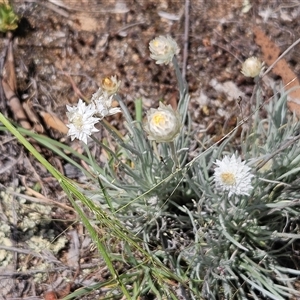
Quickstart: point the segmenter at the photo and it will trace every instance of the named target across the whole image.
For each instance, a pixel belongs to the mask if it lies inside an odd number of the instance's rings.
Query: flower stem
[[[222,199],[220,203],[220,205],[222,212],[221,214],[225,217],[226,217],[227,211],[227,201],[228,201],[227,197],[222,197]]]
[[[172,170],[172,172],[177,171],[175,170],[180,168],[180,166],[179,161],[177,155],[174,142],[169,142],[169,147],[170,145],[172,159],[174,163]]]
[[[181,73],[180,68],[178,64],[178,62],[175,56],[174,56],[172,60],[176,75],[179,87],[180,97],[181,99],[188,91],[187,84]]]

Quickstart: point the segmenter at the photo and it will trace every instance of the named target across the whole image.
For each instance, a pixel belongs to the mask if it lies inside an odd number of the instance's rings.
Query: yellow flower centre
[[[154,49],[155,47],[156,54],[163,55],[164,55],[169,52],[169,46],[160,40],[154,40],[152,45],[153,45]]]
[[[84,124],[83,119],[81,115],[76,114],[73,118],[72,121],[72,122],[77,129],[80,130]]]
[[[163,114],[159,113],[158,113],[154,115],[152,119],[152,123],[153,122],[155,126],[162,126],[164,125],[166,120],[165,121],[165,116]]]
[[[156,48],[160,46],[160,41],[158,40],[154,40],[153,42],[153,46],[157,47]]]
[[[226,185],[230,185],[231,186],[235,184],[236,183],[236,179],[234,174],[230,172],[225,172],[221,174],[221,178],[222,182]]]
[[[103,79],[102,82],[102,86],[105,88],[110,88],[114,87],[114,84],[112,80],[108,77],[107,77]]]

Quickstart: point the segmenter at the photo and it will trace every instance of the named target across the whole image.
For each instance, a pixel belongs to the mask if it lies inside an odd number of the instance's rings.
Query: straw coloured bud
[[[263,65],[261,61],[256,57],[253,56],[253,57],[248,58],[242,65],[241,73],[245,76],[247,77],[251,77],[253,78],[259,75],[262,69]]]
[[[148,135],[149,140],[154,140],[158,142],[171,142],[179,135],[182,125],[180,116],[178,112],[172,109],[171,105],[165,106],[161,101],[157,110],[152,108],[148,111],[147,116],[147,120],[145,124],[144,128]]]
[[[155,60],[157,64],[169,64],[172,60],[174,55],[177,55],[180,51],[178,46],[175,40],[169,36],[159,36],[151,41],[149,44],[149,48],[151,53],[150,57]]]
[[[121,83],[122,82],[117,80],[117,76],[113,76],[109,77],[106,77],[102,80],[101,85],[101,87],[104,93],[107,93],[107,95],[111,95],[115,94],[118,90],[120,86]]]

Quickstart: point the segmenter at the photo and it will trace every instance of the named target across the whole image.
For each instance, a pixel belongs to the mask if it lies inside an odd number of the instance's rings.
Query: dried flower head
[[[180,132],[182,126],[181,121],[180,115],[179,115],[178,111],[174,111],[170,105],[165,106],[161,101],[157,110],[152,108],[148,111],[147,116],[147,120],[144,126],[144,128],[147,133],[150,140],[155,140],[158,142],[171,142],[177,137]]]
[[[120,86],[121,83],[122,82],[117,80],[117,76],[113,76],[109,77],[106,77],[102,80],[101,85],[101,87],[104,93],[107,93],[108,95],[112,95],[115,94],[118,90]]]
[[[86,105],[80,98],[77,105],[73,107],[67,105],[67,116],[70,124],[66,125],[69,129],[68,134],[71,138],[72,142],[76,138],[82,141],[87,145],[87,137],[93,133],[99,131],[93,126],[101,119],[93,117],[96,112],[95,106],[92,104]]]
[[[168,64],[172,61],[173,57],[173,56],[178,54],[180,50],[175,40],[169,36],[160,36],[150,41],[149,45],[150,53],[151,51],[150,57],[155,60],[157,64]]]
[[[218,188],[224,191],[228,191],[230,196],[234,194],[237,195],[249,195],[249,192],[254,188],[251,184],[251,179],[255,176],[250,173],[251,169],[245,165],[245,162],[241,162],[241,157],[236,158],[235,154],[230,157],[226,155],[222,160],[217,160],[215,164],[217,165],[214,175],[214,180]]]
[[[112,107],[113,95],[109,95],[108,93],[104,92],[102,88],[99,88],[97,92],[92,95],[91,103],[93,103],[95,107],[96,113],[100,118],[101,119],[102,119],[107,116],[115,114],[121,112],[121,109],[117,107]]]
[[[247,77],[251,77],[253,78],[259,75],[262,69],[263,65],[261,61],[256,57],[253,56],[253,57],[248,58],[242,65],[241,73],[245,76]]]

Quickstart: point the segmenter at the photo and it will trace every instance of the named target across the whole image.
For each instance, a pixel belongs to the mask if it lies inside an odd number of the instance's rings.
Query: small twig
[[[99,85],[97,81],[93,78],[85,73],[80,73],[74,72],[76,73],[69,72],[67,73],[61,69],[61,71],[57,70],[56,69],[57,74],[67,76],[67,77],[72,76],[84,77],[91,81],[97,89],[99,86],[97,85]]]
[[[279,184],[285,186],[290,187],[293,185],[289,184],[275,180],[270,180],[260,177],[258,179],[265,182],[275,184]]]
[[[119,33],[128,29],[132,27],[133,27],[144,24],[146,23],[143,21],[139,22],[138,22],[131,24],[129,24],[121,28],[115,32],[115,34],[119,34]]]
[[[260,77],[257,78],[255,78],[255,85],[253,90],[252,93],[250,100],[248,103],[248,107],[247,108],[250,113],[252,109],[255,105],[255,99],[259,90],[261,79]],[[248,122],[249,130],[252,126],[253,122],[253,118],[249,118]],[[261,108],[261,107],[262,106],[258,107]]]
[[[176,169],[180,168],[180,165],[176,151],[175,144],[174,146],[174,141],[168,143],[171,150],[171,156],[174,163],[172,170],[173,173]]]
[[[38,181],[44,194],[45,194],[46,196],[47,192],[44,186],[43,182],[41,178],[27,156],[24,156],[24,161],[25,159],[27,163],[26,163],[28,170],[32,171],[35,179]],[[21,176],[21,180],[23,185],[26,187],[27,187],[25,177],[23,176]],[[25,162],[24,163],[25,165]]]
[[[14,247],[8,246],[0,245],[0,249],[8,251],[15,252],[23,254],[30,255],[37,257],[42,258],[43,255],[40,253],[38,253],[34,251],[31,249],[26,249]],[[58,262],[60,262],[59,260]]]
[[[66,11],[65,10],[58,7],[56,6],[60,6],[63,7],[65,6],[55,3],[43,3],[42,1],[38,0],[26,0],[26,2],[35,3],[52,10],[57,13],[61,15],[66,18],[69,18],[70,16],[70,14]],[[62,3],[61,0],[60,3]]]
[[[297,40],[282,53],[269,67],[260,77],[264,77],[266,74],[270,72],[270,71],[278,61],[282,59],[290,50],[298,44],[300,43],[300,38]]]
[[[37,197],[33,197],[28,195],[22,194],[8,190],[5,191],[8,193],[19,197],[30,201],[35,203],[44,204],[48,205],[57,206],[69,211],[76,213],[76,211],[71,207],[67,205],[51,199],[47,198],[40,194],[36,192],[39,196],[37,199]],[[74,221],[75,219],[73,220],[68,220],[70,221]],[[33,192],[33,191],[31,188],[30,190]],[[28,187],[25,188],[29,189]]]
[[[104,9],[103,10],[103,5],[99,3],[93,4],[87,2],[87,4],[83,4],[81,0],[81,2],[74,0],[75,1],[51,0],[47,0],[52,4],[66,9],[69,11],[77,11],[82,12],[83,10],[88,13],[97,13],[108,14],[106,13],[122,14],[127,13],[129,10],[125,2],[119,2],[117,1],[114,8]],[[39,3],[41,1],[39,0],[25,0],[27,1]]]
[[[88,103],[89,103],[89,100],[82,94],[80,90],[77,86],[75,82],[72,78],[69,73],[66,72],[61,69],[61,71],[68,79],[69,80],[76,95],[78,96],[83,100]]]
[[[2,272],[1,271],[0,278],[1,280],[4,277],[13,277],[22,276],[26,277],[24,276],[33,276],[35,274],[40,273],[44,273],[49,272],[49,269],[44,269],[42,270],[30,270],[23,272],[18,271],[14,271],[8,272],[10,271]],[[41,299],[40,297],[36,299]]]
[[[186,78],[186,71],[188,54],[188,50],[189,32],[189,10],[190,2],[189,0],[185,0],[185,22],[184,27],[185,25],[184,32],[184,43],[183,54],[182,73],[182,77],[184,81]]]
[[[0,81],[0,111],[5,112],[6,112],[6,104],[5,95],[2,84],[2,81]],[[5,46],[0,55],[0,78],[2,78],[3,74],[4,65],[5,63],[5,59],[7,55],[8,48],[6,47]]]
[[[24,271],[11,271],[2,272],[1,270],[0,279],[0,280],[4,278],[2,277],[8,277],[27,276],[31,276],[38,273],[60,272],[66,270],[72,270],[72,272],[75,268],[64,266],[60,266],[62,267],[54,267],[51,269],[30,270]],[[86,265],[80,265],[81,269],[84,269],[95,268],[95,264],[91,264],[87,267],[84,266]],[[33,251],[29,250],[30,254],[29,252],[28,255],[31,255]],[[42,298],[38,297],[37,299],[39,300]],[[22,299],[28,299],[26,298],[19,298]],[[36,298],[30,298],[31,300]],[[2,247],[4,246],[0,246],[0,248]],[[3,299],[1,298],[0,298],[1,300]]]
[[[18,253],[32,256],[43,259],[44,260],[48,262],[49,262],[64,266],[64,269],[70,269],[72,268],[65,267],[61,261],[57,259],[54,255],[49,256],[46,249],[40,251],[42,252],[35,252],[35,251],[31,249],[27,249],[15,247],[13,246],[8,246],[0,245],[0,249],[13,252],[17,254]],[[15,273],[20,273],[18,272],[14,271],[12,272]],[[48,272],[50,271],[48,270],[44,270]],[[3,275],[3,273],[0,274],[1,275]]]
[[[212,42],[212,45],[219,47],[221,49],[222,49],[227,52],[235,58],[238,62],[242,64],[244,62],[241,59],[230,50],[229,51],[228,47],[223,46],[217,43]],[[213,31],[217,34],[221,37],[222,37],[217,31]]]
[[[2,167],[1,166],[0,174],[4,173],[10,169],[16,164],[19,162],[23,154],[22,152],[21,152],[18,158],[14,159],[14,158],[8,156],[7,158],[11,161],[13,162],[9,163],[8,163]]]
[[[257,170],[261,168],[271,159],[279,153],[284,150],[290,146],[295,142],[300,139],[300,135],[298,135],[292,138],[292,139],[285,142],[281,145],[281,147],[274,152],[268,155],[263,161],[258,164],[256,168]]]

